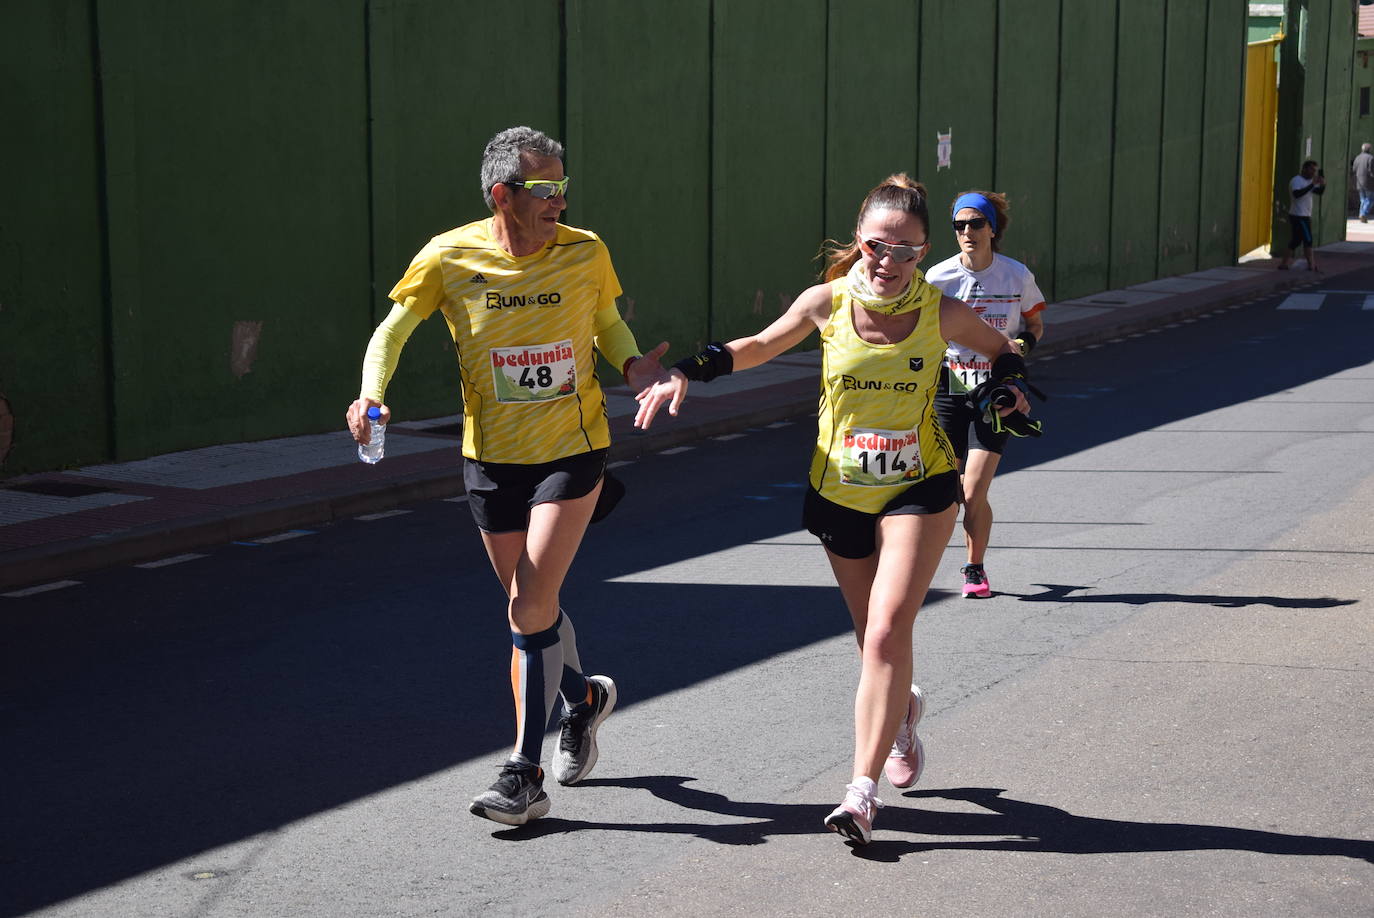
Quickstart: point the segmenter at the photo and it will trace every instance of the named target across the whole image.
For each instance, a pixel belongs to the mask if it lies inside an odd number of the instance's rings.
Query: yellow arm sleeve
[[[641,355],[632,331],[622,318],[613,301],[610,306],[598,310],[594,315],[594,339],[597,350],[617,369],[623,372],[628,361]]]
[[[385,391],[399,361],[401,351],[407,340],[423,319],[418,313],[404,305],[396,304],[375,331],[368,344],[363,362],[360,398],[370,398],[380,403],[384,401]],[[407,304],[413,298],[407,297]]]

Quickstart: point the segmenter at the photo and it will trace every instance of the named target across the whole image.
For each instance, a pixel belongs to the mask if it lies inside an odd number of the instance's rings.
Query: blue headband
[[[976,209],[986,217],[994,235],[998,232],[997,212],[993,204],[984,195],[976,193],[965,193],[956,199],[951,209],[951,214],[957,214],[959,210],[969,207]]]

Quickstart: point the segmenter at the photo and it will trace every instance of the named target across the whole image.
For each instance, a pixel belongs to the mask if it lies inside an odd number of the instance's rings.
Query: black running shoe
[[[542,788],[544,774],[542,769],[535,765],[526,765],[509,760],[503,766],[499,777],[489,790],[475,798],[470,806],[470,813],[507,825],[521,825],[544,816],[549,812],[551,801]]]
[[[614,682],[607,676],[597,675],[588,678],[593,700],[588,704],[577,705],[573,710],[565,712],[560,721],[560,737],[552,761],[553,775],[560,785],[572,785],[584,778],[597,762],[598,750],[596,739],[597,728],[614,709],[617,699],[617,690]]]

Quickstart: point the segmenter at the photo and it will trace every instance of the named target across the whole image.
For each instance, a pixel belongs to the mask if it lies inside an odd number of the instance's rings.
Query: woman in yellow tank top
[[[804,291],[783,316],[755,335],[712,345],[675,365],[669,378],[643,390],[635,425],[646,429],[662,406],[675,416],[689,384],[762,364],[802,342],[814,330],[820,330],[823,361],[821,408],[803,515],[806,528],[820,538],[852,618],[861,656],[861,674],[856,698],[853,778],[842,802],[824,821],[830,829],[859,843],[868,843],[877,807],[876,783],[883,771],[894,786],[907,788],[918,780],[925,756],[914,729],[924,709],[924,695],[912,682],[914,622],[954,526],[959,483],[952,450],[934,415],[933,400],[942,356],[949,339],[997,358],[993,377],[1015,381],[1025,370],[1012,342],[985,323],[962,301],[948,297],[927,283],[917,266],[928,251],[929,224],[925,187],[899,173],[872,190],[860,207],[853,242],[827,250],[826,282]],[[1029,411],[1019,390],[1015,410]]]

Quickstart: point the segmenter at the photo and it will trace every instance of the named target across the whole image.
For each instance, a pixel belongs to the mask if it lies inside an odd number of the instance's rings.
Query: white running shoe
[[[592,694],[592,703],[577,706],[571,711],[566,712],[560,721],[560,738],[552,760],[552,774],[561,785],[572,785],[583,779],[592,769],[598,760],[597,729],[614,710],[618,695],[614,681],[609,676],[595,675],[588,679]]]
[[[873,821],[879,808],[884,806],[883,802],[865,787],[852,783],[847,786],[844,801],[825,820],[825,825],[831,830],[860,844],[867,844],[871,839]]]
[[[919,686],[912,684],[907,715],[900,725],[884,769],[885,776],[895,788],[909,788],[918,782],[925,764],[925,756],[922,742],[916,734],[916,726],[923,716],[925,704],[924,694]]]

